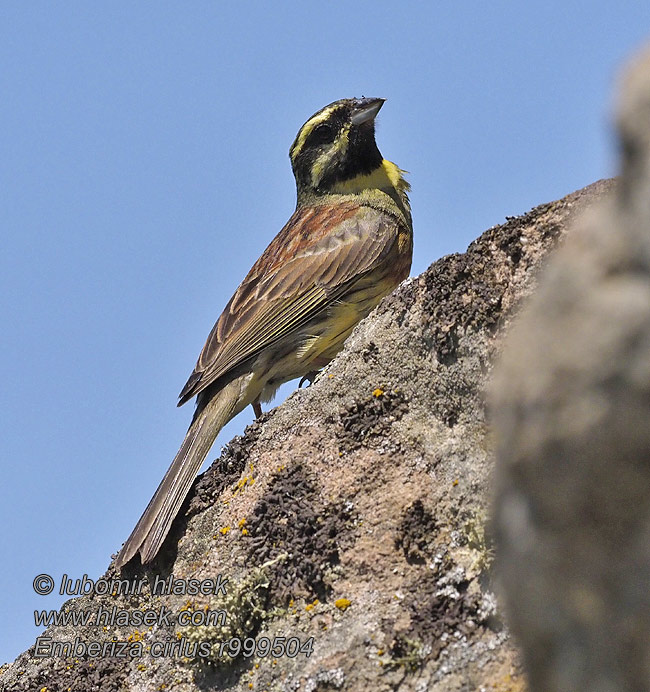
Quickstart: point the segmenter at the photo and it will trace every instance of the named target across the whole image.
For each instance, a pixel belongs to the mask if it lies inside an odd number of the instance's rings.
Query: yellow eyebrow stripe
[[[328,107],[316,114],[308,121],[303,125],[293,146],[290,152],[291,160],[298,156],[304,146],[306,139],[316,126],[328,120],[334,111],[338,109],[338,105],[334,107]]]

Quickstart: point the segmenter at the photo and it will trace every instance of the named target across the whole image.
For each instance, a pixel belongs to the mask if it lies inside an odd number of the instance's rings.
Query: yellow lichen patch
[[[458,485],[459,484],[459,480],[458,479],[454,479],[454,482],[453,480],[452,484],[454,487]]]
[[[128,636],[127,639],[130,642],[135,642],[142,641],[144,638],[144,633],[137,630],[135,630],[134,633]]]
[[[344,611],[351,605],[351,601],[349,599],[345,598],[339,598],[334,602],[335,607],[342,611]]]
[[[372,393],[372,395],[376,398],[383,396],[384,392],[384,390],[380,388],[376,388]]]
[[[225,526],[218,530],[222,535],[226,535],[231,529],[231,527],[229,526]]]
[[[315,606],[319,604],[319,600],[317,599],[315,599],[312,603],[305,606],[305,610],[307,611],[311,611]]]
[[[233,496],[235,496],[246,488],[246,486],[252,486],[255,482],[255,478],[251,475],[246,475],[237,482],[233,489]],[[251,472],[253,469],[252,464],[251,466]]]

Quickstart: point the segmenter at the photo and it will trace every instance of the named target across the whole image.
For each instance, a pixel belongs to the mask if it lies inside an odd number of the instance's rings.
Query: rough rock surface
[[[183,628],[176,624],[50,627],[46,634],[55,641],[126,641],[139,658],[73,656],[35,659],[33,646],[4,671],[0,681],[3,690],[93,691],[132,690],[292,690],[513,691],[526,688],[517,655],[498,610],[490,575],[492,549],[484,529],[492,463],[483,392],[500,339],[520,301],[534,291],[537,268],[566,230],[576,212],[612,187],[603,181],[485,231],[464,253],[443,257],[420,276],[407,281],[355,330],[342,353],[309,388],[299,391],[232,441],[193,489],[158,559],[150,568],[131,567],[122,576],[145,581],[140,595],[92,595],[68,601],[60,612],[93,612],[100,606],[131,610],[166,607],[173,614],[225,610],[229,621]],[[230,656],[217,645],[224,639],[292,637],[314,644],[311,656]],[[226,595],[151,595],[155,574],[183,579],[228,578]],[[161,642],[182,647],[208,642],[197,655],[154,656]],[[111,565],[105,578],[119,577]]]
[[[498,499],[496,504],[500,557],[512,628],[522,644],[532,690],[572,692],[650,691],[650,49],[627,72],[620,99],[619,122],[623,171],[614,196],[589,212],[546,268],[535,296],[510,335],[495,382],[494,414],[498,456]]]

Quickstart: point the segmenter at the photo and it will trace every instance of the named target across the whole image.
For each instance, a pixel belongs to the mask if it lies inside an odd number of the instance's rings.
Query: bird
[[[114,565],[120,569],[139,553],[142,565],[154,560],[203,462],[223,425],[251,404],[257,417],[261,414],[261,402],[270,401],[280,384],[299,377],[310,379],[338,353],[355,325],[410,274],[413,243],[412,217],[405,171],[382,157],[375,140],[375,119],[386,99],[363,97],[337,100],[313,114],[300,129],[288,152],[296,184],[296,210],[246,275],[211,330],[194,369],[179,396],[179,406],[196,396],[196,408],[182,445],[135,528],[119,552]]]

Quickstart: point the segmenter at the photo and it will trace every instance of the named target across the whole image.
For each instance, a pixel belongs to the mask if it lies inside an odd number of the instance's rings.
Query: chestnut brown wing
[[[310,319],[342,298],[352,283],[379,264],[392,247],[397,237],[398,227],[394,217],[371,208],[349,203],[336,208],[318,207],[297,210],[287,224],[260,257],[229,302],[212,330],[200,355],[196,367],[180,395],[180,405],[199,393],[222,376],[282,338],[302,328]]]

